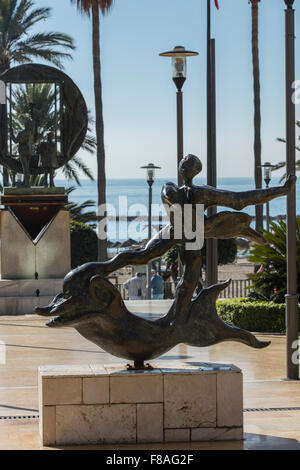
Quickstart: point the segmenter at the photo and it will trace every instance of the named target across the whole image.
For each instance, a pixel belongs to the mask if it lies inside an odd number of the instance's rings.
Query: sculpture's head
[[[119,292],[110,282],[100,276],[95,275],[89,264],[87,264],[70,272],[64,280],[63,288],[63,292],[55,297],[48,307],[36,308],[36,314],[54,318],[46,324],[50,327],[59,327],[70,326],[75,327],[80,323],[97,318],[120,316],[122,312],[123,301]]]
[[[29,131],[33,131],[34,125],[32,120],[31,119],[27,119],[29,120],[26,120],[25,125],[25,129]]]
[[[189,154],[190,155],[188,155],[182,159],[179,165],[179,170],[184,180],[185,184],[190,185],[192,185],[192,181],[194,177],[200,173],[201,173],[202,169],[202,164],[200,160],[197,156]]]
[[[47,138],[48,142],[52,143],[53,139],[54,141],[55,136],[53,132],[49,132],[47,135]]]

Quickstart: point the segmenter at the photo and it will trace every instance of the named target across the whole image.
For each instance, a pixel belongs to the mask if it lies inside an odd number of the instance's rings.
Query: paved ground
[[[159,447],[163,449],[300,449],[300,382],[282,380],[285,376],[285,337],[278,335],[267,336],[273,343],[267,350],[257,351],[236,343],[226,343],[207,348],[200,349],[179,345],[161,358],[165,361],[182,361],[186,363],[214,362],[221,363],[234,363],[244,371],[244,403],[245,441],[240,443],[205,443],[193,444],[189,446],[177,444]],[[84,339],[73,329],[50,330],[43,326],[44,321],[32,316],[25,317],[0,317],[0,340],[6,344],[6,365],[0,365],[0,417],[22,417],[22,419],[0,419],[0,449],[41,449],[38,433],[38,420],[36,416],[38,412],[37,370],[39,365],[97,363],[107,364],[123,362],[107,354]],[[158,446],[126,446],[125,449],[154,449]],[[167,304],[163,304],[157,301],[154,311],[166,308]],[[139,305],[132,310],[142,310]],[[143,310],[148,310],[145,302]],[[107,446],[101,449],[111,449]]]

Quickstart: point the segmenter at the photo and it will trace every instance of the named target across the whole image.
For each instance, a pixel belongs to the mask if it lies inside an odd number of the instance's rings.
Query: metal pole
[[[266,229],[269,233],[270,214],[270,206],[268,201],[266,204]],[[266,181],[266,187],[268,190],[269,186],[269,182],[267,181]]]
[[[162,229],[163,225],[162,219],[162,215],[163,214],[159,213],[159,234]],[[159,259],[159,273],[161,276],[161,256]],[[161,235],[160,238],[162,238]]]
[[[269,212],[270,205],[269,207],[269,202],[267,203],[266,212],[267,212],[266,215],[266,220],[267,218],[266,223],[267,227],[266,228],[269,233],[270,214],[270,210]]]
[[[207,103],[207,181],[208,185],[216,187],[217,183],[216,156],[216,94],[215,71],[215,39],[209,39],[208,58],[208,64]],[[215,239],[207,239],[206,260],[206,283],[208,286],[218,283],[218,241]],[[217,213],[217,207],[212,207],[208,209],[207,214],[209,217]],[[209,13],[208,22],[208,33],[210,36],[210,15]],[[210,13],[210,2],[208,12]]]
[[[183,99],[182,88],[184,84],[186,79],[182,77],[172,78],[177,88],[177,172],[178,170],[177,177],[178,185],[181,186],[183,185],[183,179],[179,171],[179,164],[183,157],[183,151],[184,153],[183,144]],[[178,255],[178,270],[180,278],[183,274],[183,266],[180,259],[180,255]]]
[[[177,159],[178,181],[178,185],[182,187],[183,181],[181,174],[180,176],[179,169],[179,164],[183,157],[183,151],[184,153],[183,146],[183,94],[181,90],[178,90],[177,93]]]
[[[152,189],[153,181],[148,180],[149,189],[148,208],[148,240],[151,240],[152,234]],[[147,266],[147,300],[151,300],[152,295],[151,288],[151,267],[152,263],[150,261]]]
[[[287,283],[286,306],[286,335],[287,367],[287,379],[299,379],[299,365],[293,359],[293,354],[298,346],[299,324],[298,304],[297,281],[297,267],[296,252],[297,248],[296,241],[296,188],[287,196]],[[287,175],[295,175],[295,142],[296,138],[295,131],[295,104],[293,98],[293,87],[295,80],[295,18],[292,0],[285,0],[287,7],[285,11],[286,35],[286,163]]]

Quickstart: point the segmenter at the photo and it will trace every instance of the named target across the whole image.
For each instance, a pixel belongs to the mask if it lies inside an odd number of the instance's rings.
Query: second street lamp
[[[148,208],[148,239],[149,241],[152,237],[152,187],[154,182],[155,170],[157,169],[161,169],[161,167],[157,166],[156,166],[152,163],[150,163],[146,166],[141,167],[141,169],[146,169],[147,171],[147,182],[149,187]],[[147,267],[147,299],[151,301],[151,262],[150,262]]]
[[[197,56],[199,52],[190,51],[186,50],[183,46],[176,46],[173,50],[161,53],[160,56],[163,57],[171,57],[172,59],[173,80],[177,88],[177,161],[178,183],[181,187],[182,183],[182,178],[179,172],[179,164],[183,157],[183,105],[182,88],[186,80],[187,63],[186,58],[190,56]]]
[[[269,185],[271,181],[271,175],[272,169],[276,167],[276,165],[273,165],[269,162],[267,162],[263,165],[259,165],[261,166],[259,167],[264,169],[264,179],[266,186],[267,190],[269,187]],[[269,202],[267,202],[266,205],[266,228],[269,233],[270,214],[269,208],[270,208]]]

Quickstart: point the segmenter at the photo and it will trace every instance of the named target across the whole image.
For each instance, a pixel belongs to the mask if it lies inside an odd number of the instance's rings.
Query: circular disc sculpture
[[[55,156],[56,164],[56,168],[61,167],[74,157],[81,147],[87,131],[88,121],[88,114],[85,101],[80,91],[74,82],[63,72],[55,68],[39,64],[26,64],[8,70],[0,75],[0,85],[2,81],[2,90],[5,88],[3,82],[6,86],[14,84],[52,84],[59,88],[60,92],[59,106],[60,140],[60,152]],[[48,146],[51,151],[49,152],[50,158],[53,151],[54,142],[53,141],[54,135],[48,134],[48,142],[42,142],[40,149],[40,161],[32,157],[30,141],[30,135],[32,135],[32,128],[34,123],[29,119],[26,121],[24,130],[20,133],[16,139],[12,134],[12,129],[9,130],[11,120],[11,116],[8,117],[8,109],[12,101],[11,94],[7,98],[3,92],[2,93],[0,116],[0,164],[16,173],[23,173],[28,183],[28,175],[36,175],[45,173],[45,164],[43,164],[43,156],[47,151]],[[8,139],[12,139],[14,143],[19,143],[17,156],[12,155],[8,148]]]

